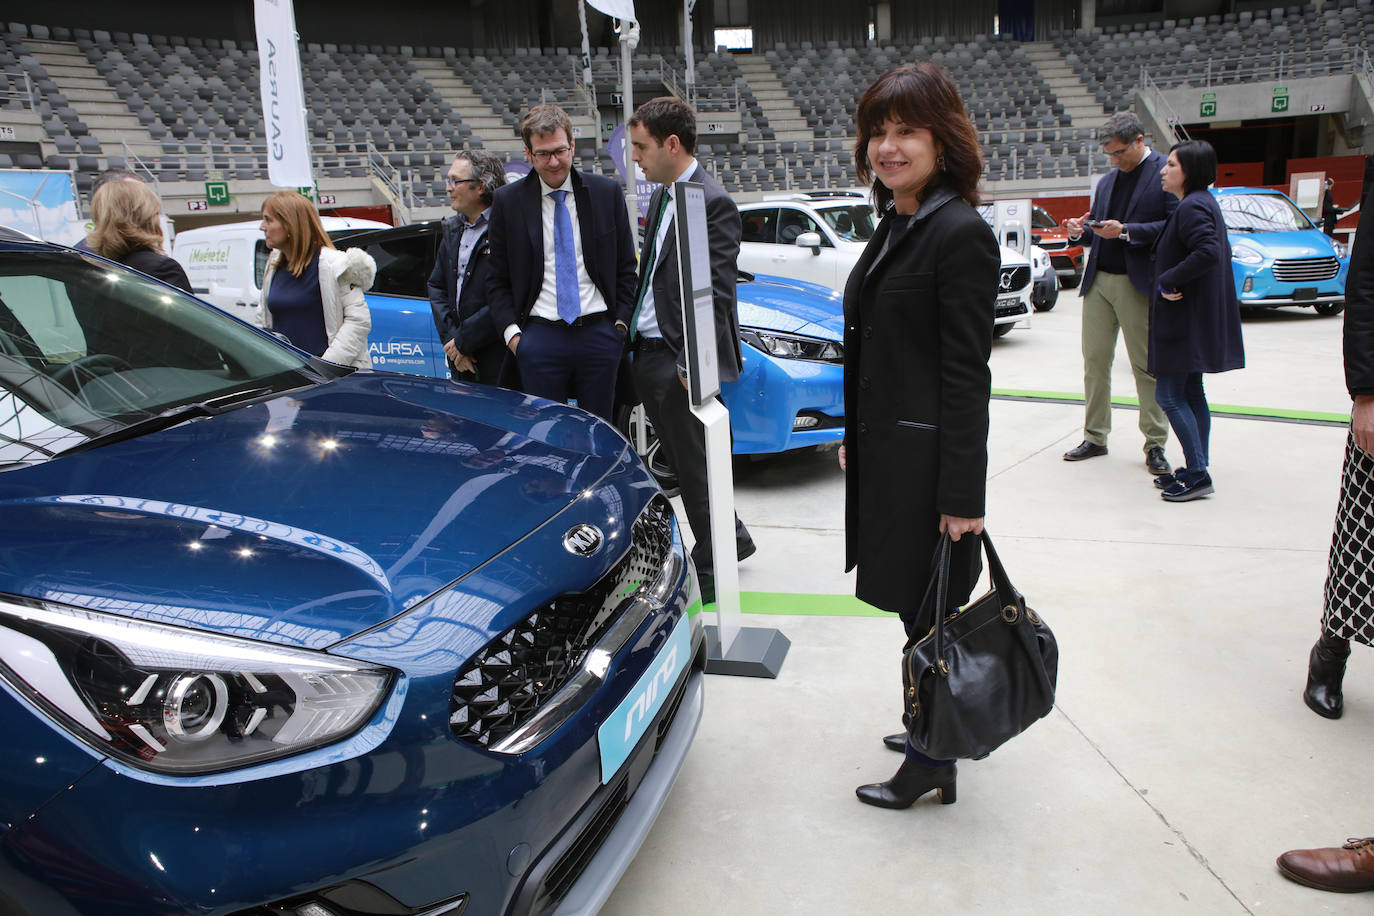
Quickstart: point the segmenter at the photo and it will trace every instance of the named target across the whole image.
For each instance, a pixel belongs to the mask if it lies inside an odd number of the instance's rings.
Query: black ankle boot
[[[1342,682],[1350,649],[1349,640],[1323,634],[1311,650],[1307,683],[1303,698],[1307,706],[1319,715],[1331,719],[1341,718],[1343,710]]]
[[[907,741],[907,736],[906,732],[901,732],[888,735],[883,738],[883,745],[890,750],[905,753]]]
[[[855,790],[860,801],[875,806],[896,809],[907,808],[923,795],[933,790],[939,790],[942,804],[953,804],[956,800],[956,784],[957,766],[952,763],[946,766],[930,767],[908,758],[903,763],[893,777],[885,782],[860,786]]]

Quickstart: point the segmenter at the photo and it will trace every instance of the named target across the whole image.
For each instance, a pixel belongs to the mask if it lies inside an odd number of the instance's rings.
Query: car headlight
[[[1239,244],[1233,246],[1232,259],[1241,263],[1253,266],[1262,264],[1264,261],[1264,257],[1262,253],[1256,249],[1247,245]]]
[[[740,335],[741,339],[752,346],[775,357],[839,363],[843,363],[843,347],[839,343],[818,338],[750,328],[741,328]]]
[[[396,672],[319,652],[278,646],[53,604],[0,599],[0,676],[86,743],[136,767],[172,775],[199,775],[280,758],[343,739],[365,724],[388,694]]]
[[[1347,259],[1349,251],[1345,243],[1332,239],[1332,247],[1335,254],[1339,259]]]

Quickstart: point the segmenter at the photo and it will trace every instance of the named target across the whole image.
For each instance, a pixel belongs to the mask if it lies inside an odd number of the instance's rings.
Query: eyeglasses
[[[546,163],[550,160],[556,158],[561,158],[571,152],[571,147],[563,146],[549,150],[537,150],[531,152],[532,158],[541,163]]]
[[[455,188],[463,183],[476,182],[477,178],[469,178],[455,179],[451,177],[445,177],[445,186],[448,188]]]
[[[1107,150],[1104,148],[1104,153],[1111,159],[1119,159],[1131,149],[1133,144],[1131,144],[1116,150]]]

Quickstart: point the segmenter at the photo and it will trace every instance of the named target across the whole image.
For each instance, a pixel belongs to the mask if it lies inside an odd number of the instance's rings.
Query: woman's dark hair
[[[1217,180],[1217,156],[1215,150],[1210,143],[1204,140],[1189,140],[1174,145],[1170,151],[1175,156],[1184,175],[1184,192],[1189,193],[1199,190],[1204,190]]]
[[[958,90],[942,69],[926,61],[895,68],[882,75],[866,90],[859,102],[856,115],[858,134],[854,155],[860,182],[872,183],[873,195],[880,212],[886,210],[894,195],[875,177],[867,153],[869,138],[881,132],[884,123],[890,119],[929,130],[942,151],[944,166],[941,174],[932,179],[932,184],[942,181],[968,202],[975,205],[979,202],[977,186],[982,173],[982,156],[975,127],[969,119]]]

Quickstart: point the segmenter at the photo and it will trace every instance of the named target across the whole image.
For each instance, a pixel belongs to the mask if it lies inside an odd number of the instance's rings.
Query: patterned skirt
[[[1374,457],[1358,448],[1352,436],[1348,438],[1324,596],[1323,633],[1374,646]]]

